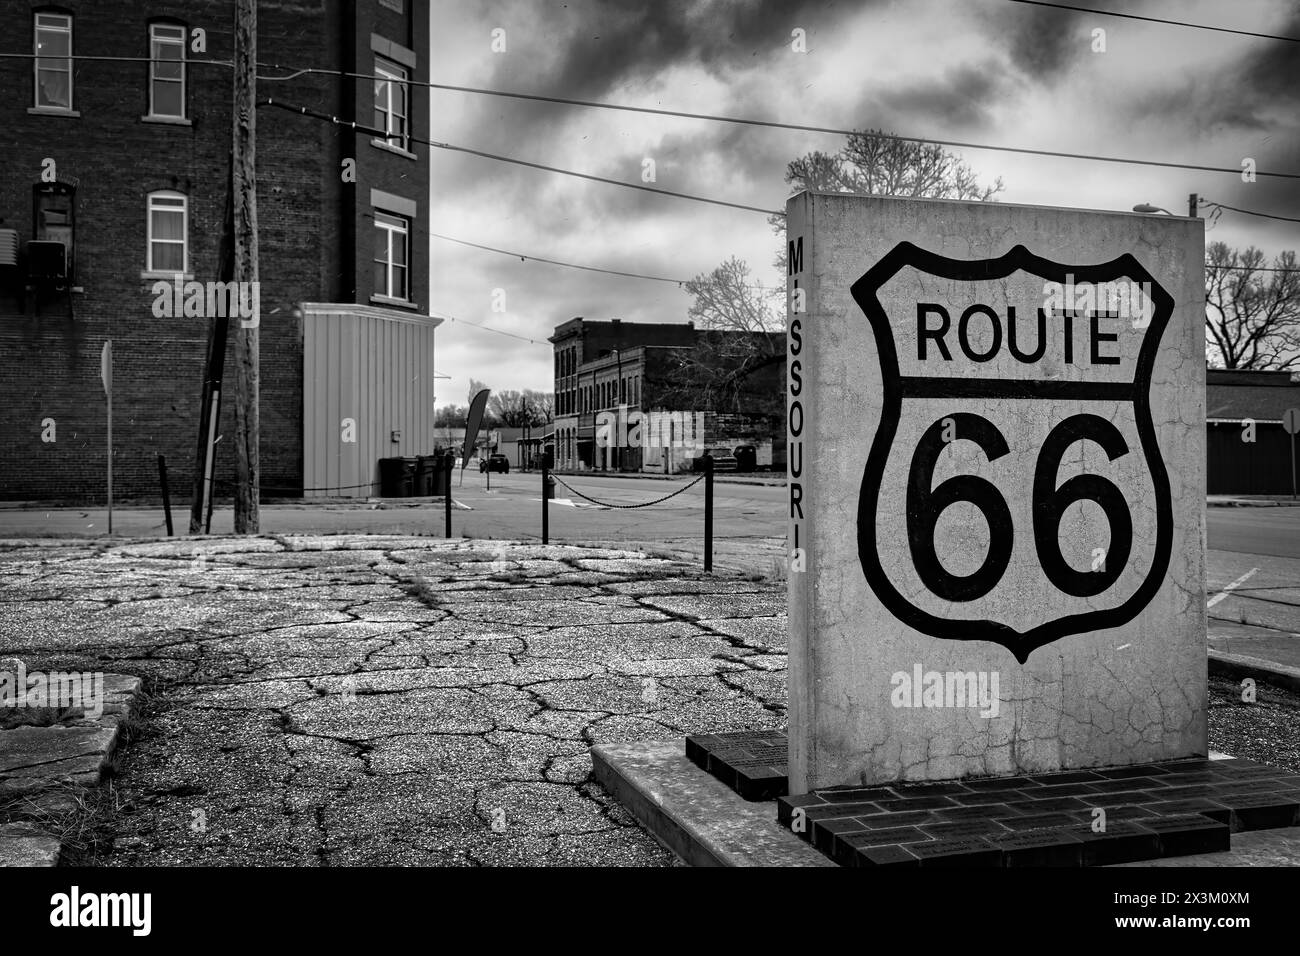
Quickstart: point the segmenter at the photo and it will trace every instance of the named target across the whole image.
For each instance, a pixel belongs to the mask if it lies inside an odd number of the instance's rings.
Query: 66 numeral
[[[937,597],[956,602],[973,601],[994,589],[1009,565],[1013,543],[1013,520],[1005,499],[990,481],[973,475],[954,476],[931,489],[936,462],[947,442],[945,422],[952,422],[960,439],[976,442],[991,463],[1010,451],[1003,435],[991,421],[974,413],[955,413],[933,423],[924,433],[913,455],[907,485],[907,530],[914,564],[921,580]],[[1125,497],[1118,487],[1100,475],[1078,475],[1056,487],[1057,472],[1066,450],[1076,442],[1090,440],[1098,444],[1112,461],[1128,453],[1127,442],[1113,423],[1094,414],[1076,414],[1054,426],[1040,450],[1034,471],[1032,510],[1035,547],[1041,567],[1052,585],[1071,596],[1088,597],[1104,592],[1120,577],[1132,550],[1132,521]],[[979,568],[967,575],[955,575],[942,566],[935,549],[934,532],[944,510],[960,501],[968,501],[980,510],[990,530],[989,550]],[[1101,506],[1110,526],[1110,548],[1102,568],[1081,572],[1069,566],[1061,552],[1058,539],[1059,523],[1070,505],[1087,499]]]

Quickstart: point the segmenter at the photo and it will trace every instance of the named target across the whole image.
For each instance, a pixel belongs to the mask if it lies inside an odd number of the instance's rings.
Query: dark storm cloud
[[[1240,74],[1240,80],[1246,94],[1267,101],[1279,100],[1293,104],[1300,102],[1300,44],[1277,40],[1256,40],[1246,52]],[[1300,5],[1292,11],[1289,20],[1276,30],[1267,31],[1300,39]]]
[[[1209,136],[1228,130],[1243,133],[1243,155],[1257,155],[1264,148],[1272,166],[1292,171],[1300,164],[1300,129],[1296,122],[1300,100],[1300,45],[1286,41],[1257,39],[1240,41],[1240,56],[1230,64],[1210,72],[1203,69],[1188,70],[1163,87],[1127,100],[1128,114],[1137,119],[1159,119],[1175,116],[1191,117],[1187,130],[1194,135]],[[1281,27],[1265,31],[1300,37],[1300,7]]]
[[[624,81],[646,78],[679,63],[698,64],[711,71],[758,61],[789,51],[792,31],[796,26],[807,31],[809,49],[815,46],[817,34],[829,34],[843,18],[860,13],[863,4],[844,5],[822,0],[748,0],[695,4],[633,0],[601,0],[582,14],[567,42],[568,55],[547,86],[568,96],[597,95]]]
[[[775,58],[790,56],[791,32],[796,26],[806,31],[808,49],[813,56],[820,38],[831,38],[842,21],[860,15],[865,4],[843,4],[821,0],[717,0],[693,4],[636,0],[589,0],[585,3],[551,4],[541,25],[527,32],[511,14],[514,5],[504,4],[481,17],[482,23],[502,23],[511,38],[510,54],[498,57],[492,83],[496,88],[525,90],[569,98],[598,100],[622,84],[650,80],[676,67],[697,68],[716,76],[729,70],[786,66]],[[499,121],[497,136],[522,138],[545,130],[561,113],[540,109],[541,104],[498,103],[491,109]],[[560,57],[544,69],[542,52],[560,51]],[[510,34],[512,22],[520,25]],[[868,7],[884,1],[870,0]]]
[[[1007,92],[1011,84],[1008,70],[1004,64],[990,60],[977,65],[972,64],[951,69],[936,80],[891,91],[878,97],[877,102],[909,129],[941,129],[959,127],[984,126],[991,118],[991,109]]]
[[[1217,74],[1212,76],[1185,77],[1176,85],[1133,95],[1125,99],[1125,112],[1135,119],[1167,120],[1172,117],[1184,118],[1186,131],[1191,137],[1213,137],[1225,128],[1242,131],[1264,131],[1272,128],[1273,122],[1260,114],[1261,99],[1237,84],[1230,75]]]
[[[1088,49],[1085,39],[1085,18],[1096,19],[1098,23],[1109,18],[1054,8],[1046,8],[1017,4],[998,4],[981,11],[979,15],[984,19],[997,47],[1006,49],[1011,64],[1020,72],[1035,80],[1051,84],[1063,78],[1071,61]]]

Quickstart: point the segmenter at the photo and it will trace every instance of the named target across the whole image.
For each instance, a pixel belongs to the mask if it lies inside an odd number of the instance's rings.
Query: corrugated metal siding
[[[411,457],[434,452],[434,320],[410,321],[359,311],[345,312],[346,306],[304,306],[304,488],[306,497],[321,497],[332,494],[358,498],[378,493],[378,460],[382,457]],[[355,443],[343,443],[343,419],[355,419]],[[400,442],[390,442],[390,433],[398,429],[401,434]]]

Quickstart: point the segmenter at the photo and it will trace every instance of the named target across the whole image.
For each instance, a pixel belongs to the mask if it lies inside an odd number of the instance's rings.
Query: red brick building
[[[692,323],[624,323],[619,320],[591,321],[579,317],[558,325],[549,340],[554,345],[555,385],[554,461],[558,470],[681,471],[706,447],[756,440],[778,445],[777,454],[784,455],[784,432],[781,426],[784,409],[785,333],[747,333],[697,330]],[[741,359],[753,370],[724,396],[709,391],[702,367],[731,368]]]
[[[174,496],[186,497],[192,479],[209,317],[156,317],[155,284],[179,273],[198,282],[217,280],[231,125],[234,0],[63,0],[58,4],[0,1],[0,209],[0,499],[101,500],[105,489],[105,398],[100,382],[100,353],[106,338],[114,342],[114,492],[123,497],[157,494],[156,453],[166,454]],[[428,138],[429,90],[408,82],[429,80],[429,11],[415,0],[259,0],[258,49],[261,76],[286,76],[305,68],[361,74],[353,78],[309,73],[281,82],[259,79],[257,95],[385,132],[384,136],[266,105],[257,114],[258,221],[260,250],[261,478],[264,496],[302,492],[305,454],[328,436],[304,433],[304,377],[327,375],[328,362],[304,356],[304,336],[312,338],[313,304],[330,304],[331,321],[338,322],[338,304],[357,304],[372,324],[377,318],[429,326],[428,229],[428,150],[411,137]],[[217,445],[217,495],[229,492],[234,460]],[[223,401],[218,432],[233,433],[233,401]],[[227,394],[233,385],[233,323],[226,363]]]

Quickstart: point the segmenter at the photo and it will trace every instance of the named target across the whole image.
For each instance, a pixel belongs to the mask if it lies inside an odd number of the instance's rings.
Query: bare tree
[[[778,375],[774,404],[766,399],[772,388],[765,370],[784,361],[786,244],[781,240],[775,263],[780,271],[779,286],[764,288],[754,283],[747,263],[732,256],[708,274],[699,274],[685,285],[694,300],[688,312],[704,333],[683,357],[673,390],[675,400],[719,411],[741,411],[779,418],[784,409],[784,390]],[[954,154],[939,146],[900,140],[874,129],[852,133],[838,153],[811,152],[788,163],[785,179],[797,190],[807,190],[989,201],[1005,188],[1000,178],[990,186],[980,185],[974,172]],[[776,213],[768,221],[784,240],[785,215]]]
[[[499,425],[505,427],[532,427],[553,421],[553,398],[550,394],[532,390],[517,391],[513,390],[491,393],[488,404],[488,415]]]
[[[439,428],[446,427],[465,427],[468,415],[468,405],[461,405],[449,404],[436,409],[434,415],[434,426]]]
[[[800,190],[977,201],[992,201],[1005,187],[1000,177],[990,186],[981,186],[973,170],[957,156],[941,146],[897,139],[879,129],[850,133],[847,143],[838,153],[810,152],[788,164],[785,179],[796,192]],[[775,263],[784,282],[786,273],[786,245],[781,241]],[[768,221],[779,235],[784,235],[785,219],[784,214],[773,214]]]
[[[1207,248],[1206,293],[1207,360],[1212,366],[1230,369],[1300,369],[1300,272],[1295,251],[1284,251],[1273,260],[1271,272],[1266,270],[1264,253],[1252,246],[1243,251],[1232,249],[1222,242],[1214,242]]]
[[[778,288],[762,288],[752,281],[747,263],[733,256],[709,273],[698,275],[686,283],[686,291],[695,298],[687,313],[701,329],[752,333],[777,331],[783,328],[783,319],[778,311],[783,290]]]
[[[526,389],[523,394],[530,403],[534,411],[534,420],[529,424],[534,425],[548,424],[554,421],[554,394],[548,392]]]
[[[732,256],[710,273],[699,275],[687,282],[686,289],[695,299],[688,312],[698,328],[693,347],[679,352],[679,366],[663,396],[666,402],[688,409],[745,413],[761,417],[778,416],[785,403],[778,370],[772,367],[785,363],[784,319],[780,312],[782,289],[756,286],[746,263]]]

